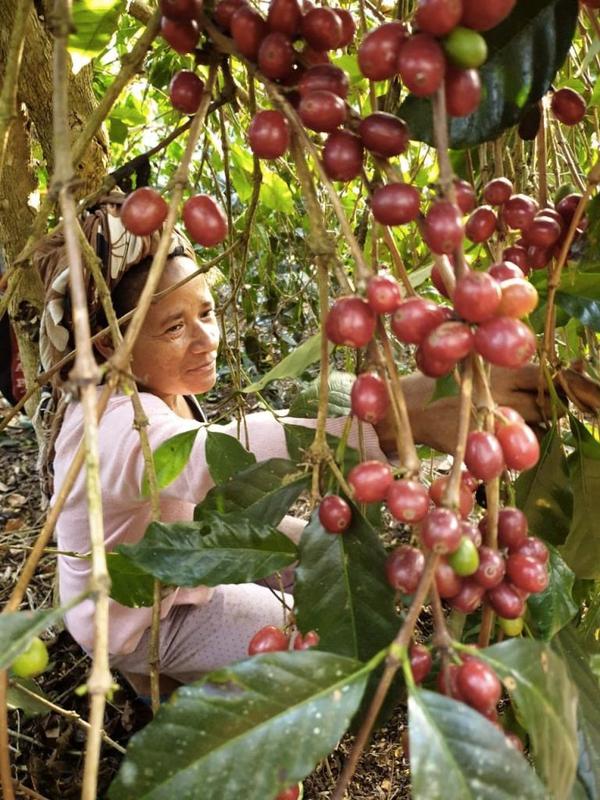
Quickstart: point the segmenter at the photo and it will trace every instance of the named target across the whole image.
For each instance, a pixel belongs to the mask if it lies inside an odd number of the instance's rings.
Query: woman
[[[161,519],[166,522],[192,520],[194,507],[212,486],[204,455],[206,432],[203,415],[194,397],[211,389],[215,385],[219,329],[206,276],[198,275],[151,306],[133,350],[132,368],[150,424],[147,430],[152,449],[178,433],[200,427],[190,459],[180,476],[161,492]],[[249,639],[264,625],[282,623],[281,604],[267,587],[251,584],[173,590],[161,603],[160,672],[187,683],[203,673],[246,656]],[[130,398],[120,391],[112,397],[99,425],[100,474],[107,550],[141,539],[150,520],[150,502],[140,496],[143,461]],[[100,257],[118,317],[133,308],[143,286],[160,236],[136,237],[124,230],[119,218],[120,194],[108,198],[83,219],[84,233]],[[73,346],[67,291],[68,269],[60,239],[55,237],[44,246],[37,259],[45,279],[48,299],[42,324],[41,347],[45,369]],[[433,381],[418,374],[402,379],[416,440],[441,449],[451,449],[456,441],[456,402],[454,398],[428,405]],[[130,609],[110,600],[109,649],[111,665],[125,671],[147,674],[151,608]],[[60,551],[90,552],[85,476],[81,471],[59,518],[56,534]],[[60,429],[54,443],[54,490],[58,491],[84,432],[81,404],[72,401],[55,421],[54,430]],[[247,415],[247,447],[259,460],[287,456],[283,425],[268,412]],[[517,373],[501,373],[495,389],[498,402],[511,405],[532,421],[537,420],[535,371],[524,370]],[[91,572],[91,560],[59,555],[60,602],[65,603],[86,588]],[[192,246],[177,232],[158,290],[165,290],[197,270]],[[93,600],[85,600],[66,614],[66,626],[88,654],[93,646]],[[382,459],[394,449],[391,425],[386,421],[376,428],[363,424],[366,457]],[[93,329],[100,330],[105,324],[97,295],[90,282],[88,300]],[[304,523],[287,516],[280,528],[297,542]],[[96,344],[100,355],[107,360],[113,352],[109,335]],[[329,433],[341,434],[345,419],[328,420]],[[237,437],[237,422],[218,428]],[[352,428],[349,443],[357,445],[357,431]],[[292,420],[299,424],[315,426],[312,420]],[[45,458],[52,459],[52,447]]]

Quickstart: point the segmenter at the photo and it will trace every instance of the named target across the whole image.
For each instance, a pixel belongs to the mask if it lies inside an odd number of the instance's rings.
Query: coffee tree
[[[300,783],[349,731],[355,734],[353,749],[331,797],[342,798],[369,737],[399,703],[408,708],[408,736],[402,742],[415,798],[594,798],[600,796],[600,735],[596,721],[600,554],[597,524],[600,448],[597,434],[600,282],[597,148],[599,144],[598,3],[593,0],[426,0],[317,6],[292,0],[255,4],[243,0],[162,0],[157,4],[57,0],[48,10],[54,37],[54,146],[39,165],[35,180],[44,193],[19,254],[9,260],[3,309],[9,305],[23,353],[28,333],[18,312],[30,245],[49,224],[72,224],[76,196],[82,206],[116,184],[129,193],[121,214],[126,228],[139,235],[181,224],[197,246],[200,266],[219,264],[222,323],[228,332],[221,378],[230,388],[233,412],[242,417],[248,396],[278,405],[278,379],[315,377],[292,401],[292,416],[318,419],[316,428],[286,425],[289,458],[258,463],[236,439],[211,432],[205,454],[215,486],[196,508],[194,522],[164,524],[156,514],[141,541],[94,560],[96,603],[106,602],[109,570],[112,597],[124,605],[152,605],[158,588],[252,582],[296,564],[295,603],[282,627],[263,628],[248,643],[249,657],[180,689],[160,708],[154,682],[155,719],[131,740],[108,798],[297,798]],[[29,613],[17,610],[41,551],[35,549],[0,621],[0,665],[12,683],[45,667],[47,656],[37,635],[65,612],[59,608]],[[448,397],[458,398],[451,471],[436,475],[426,468],[431,452],[416,446],[400,376],[413,366],[432,379],[431,412]],[[27,64],[29,2],[20,2],[11,14],[0,118],[0,166],[12,164],[19,63]],[[539,396],[548,421],[543,431],[533,431],[515,410],[495,403],[490,386],[494,369],[518,369],[534,359],[540,366]],[[391,464],[368,460],[358,451],[326,434],[326,418],[344,415],[375,426],[391,418],[398,458]],[[95,797],[103,706],[112,682],[98,645],[90,683],[91,724],[82,797]],[[186,467],[194,432],[164,443],[147,462],[141,491],[152,499]],[[67,98],[73,80],[66,54],[89,75],[97,101],[92,119],[68,147]],[[73,163],[81,171],[105,124],[114,172],[74,183]],[[303,492],[310,498],[311,516],[297,548],[276,527]],[[166,259],[160,249],[135,314],[143,319]],[[115,385],[132,349],[127,334],[113,362]],[[84,383],[91,366],[78,351],[74,375]],[[43,549],[60,509],[54,506],[38,542]],[[6,757],[0,764],[5,797],[13,797]],[[30,396],[44,382],[24,363]],[[98,622],[97,643],[107,640]]]

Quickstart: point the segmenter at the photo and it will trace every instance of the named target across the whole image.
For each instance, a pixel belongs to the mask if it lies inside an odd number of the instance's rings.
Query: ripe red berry
[[[533,245],[527,248],[527,257],[529,266],[533,270],[537,270],[545,268],[551,259],[552,257],[552,249],[549,249]]]
[[[572,193],[561,199],[557,206],[557,211],[563,219],[565,225],[569,225],[582,198],[582,195],[577,193]]]
[[[539,301],[538,293],[534,286],[528,281],[521,278],[512,278],[501,283],[501,291],[502,295],[498,310],[498,315],[519,318],[525,317],[535,309]]]
[[[543,591],[547,588],[549,580],[548,574],[546,566],[537,560],[521,553],[514,553],[509,556],[506,563],[506,569],[508,577],[514,586],[524,590],[529,593],[539,593]]]
[[[298,107],[298,113],[304,125],[315,132],[333,132],[345,121],[347,114],[346,104],[342,98],[332,92],[325,90],[315,90],[301,97]]]
[[[497,262],[488,268],[488,274],[495,278],[498,281],[503,282],[515,278],[524,278],[524,273],[520,266],[513,262],[508,258],[505,260]],[[526,258],[526,251],[521,248],[524,255]]]
[[[328,136],[323,149],[322,157],[324,170],[329,178],[336,181],[350,181],[360,175],[363,164],[363,145],[360,137],[346,130],[336,130]]]
[[[248,648],[248,655],[254,655],[262,653],[288,650],[289,642],[288,636],[279,628],[271,624],[260,629],[251,639]]]
[[[143,236],[151,234],[159,228],[166,219],[168,212],[168,205],[158,192],[148,187],[142,187],[129,194],[121,206],[120,218],[125,228],[136,236]]]
[[[416,11],[415,18],[416,23],[419,29],[434,36],[441,37],[447,34],[458,25],[463,11],[462,0],[419,0]]]
[[[316,90],[325,90],[330,91],[344,99],[348,96],[349,82],[347,74],[341,69],[331,64],[318,64],[307,69],[303,74],[298,82],[298,90],[302,96]]]
[[[517,245],[513,245],[503,250],[502,257],[506,262],[512,263],[520,268],[525,276],[531,269],[528,258],[527,251],[524,247]],[[513,277],[522,277],[517,275],[516,275]]]
[[[383,225],[391,226],[405,224],[416,219],[419,213],[420,195],[416,187],[411,184],[397,182],[379,187],[374,191],[371,200],[371,209],[376,220]]]
[[[191,115],[195,114],[200,104],[204,89],[204,83],[194,72],[187,70],[181,70],[174,75],[169,86],[169,94],[173,107],[179,111],[186,114]]]
[[[342,23],[340,19],[333,10],[323,7],[316,7],[311,9],[302,17],[300,29],[303,37],[309,45],[311,47],[319,51],[325,51],[338,48],[342,40]]]
[[[478,71],[474,69],[464,70],[448,65],[445,77],[445,90],[447,111],[450,116],[459,117],[469,116],[479,106],[482,91],[481,82]]]
[[[435,571],[435,577],[436,587],[441,598],[446,599],[456,596],[460,591],[462,587],[462,580],[456,573],[444,558],[440,558]]]
[[[162,16],[161,23],[161,34],[164,39],[177,53],[184,54],[192,52],[197,46],[199,38],[199,32],[197,23],[192,20],[184,22],[179,22]]]
[[[217,24],[224,30],[229,33],[230,29],[231,21],[233,14],[242,6],[247,4],[246,0],[220,0],[215,8],[214,14],[214,18]]]
[[[457,207],[448,201],[440,200],[432,204],[422,223],[422,234],[427,245],[435,254],[449,254],[456,250],[462,241],[464,233],[464,229],[461,215]]]
[[[542,540],[533,536],[529,536],[519,543],[513,548],[514,552],[533,558],[537,560],[544,565],[548,563],[549,559],[549,553],[548,549]]]
[[[160,0],[160,10],[162,15],[172,20],[181,21],[189,21],[193,20],[197,22],[202,11],[203,4],[202,0]]]
[[[511,196],[504,204],[502,208],[502,221],[510,228],[524,231],[529,227],[538,210],[538,205],[534,199],[526,195],[521,194],[517,194]]]
[[[481,323],[475,333],[475,350],[491,363],[500,366],[511,368],[518,368],[527,364],[535,352],[536,342],[534,334],[522,321],[508,317],[502,316]]]
[[[367,287],[367,297],[369,304],[375,313],[382,314],[390,314],[397,310],[402,301],[402,297],[399,284],[392,276],[382,273],[373,276],[368,280]]]
[[[351,13],[346,9],[334,9],[334,13],[339,17],[342,25],[342,37],[337,47],[343,48],[347,47],[353,40],[356,29],[356,25]]]
[[[579,93],[570,88],[561,88],[552,95],[551,108],[554,115],[559,121],[566,125],[572,126],[578,124],[585,116],[587,109],[585,101]]]
[[[482,322],[493,317],[496,313],[501,301],[501,287],[497,280],[487,273],[470,271],[457,281],[453,297],[453,302],[456,312],[464,319],[470,322]]]
[[[397,71],[397,62],[399,47],[407,37],[407,31],[405,25],[401,22],[388,22],[369,32],[364,38],[358,49],[358,62],[360,70],[365,77],[373,81],[385,80],[394,76]]]
[[[472,491],[465,485],[461,482],[459,489],[459,506],[458,510],[461,517],[466,518],[472,512],[474,505],[474,501]],[[429,489],[429,496],[436,506],[442,505],[449,479],[448,476],[440,476],[433,481]]]
[[[483,431],[474,431],[468,434],[464,460],[470,472],[479,479],[487,482],[501,475],[505,467],[503,452],[498,440],[493,434]]]
[[[505,561],[500,552],[484,545],[479,548],[479,567],[473,576],[475,581],[481,586],[486,589],[491,589],[498,585],[503,579],[506,572]]]
[[[383,112],[376,112],[367,116],[359,123],[358,132],[363,141],[364,146],[371,152],[384,157],[399,155],[407,149],[409,141],[409,133],[405,122],[394,115]]]
[[[306,650],[318,646],[320,639],[319,635],[316,631],[312,630],[307,632],[304,636],[298,632],[294,640],[293,649],[296,650]]]
[[[425,558],[422,552],[417,548],[407,545],[401,545],[388,555],[385,565],[386,577],[390,585],[396,590],[409,595],[414,593],[418,585],[424,570]]]
[[[516,0],[488,0],[484,4],[478,0],[463,0],[463,13],[461,19],[461,24],[478,31],[486,31],[497,26],[501,22],[509,15],[515,6]]]
[[[498,615],[506,619],[516,619],[522,616],[525,610],[525,601],[512,586],[504,580],[495,587],[487,592],[487,599],[494,610]]]
[[[543,211],[535,216],[530,225],[526,230],[525,235],[526,240],[529,245],[545,248],[549,248],[557,242],[561,234],[561,227],[556,220],[547,215]]]
[[[389,409],[390,401],[385,381],[376,374],[372,373],[363,373],[356,378],[351,391],[351,405],[352,413],[360,419],[374,425],[383,420]]]
[[[183,218],[185,226],[193,241],[210,248],[220,243],[226,238],[228,231],[228,223],[224,212],[211,197],[205,194],[199,194],[187,200],[183,208]]]
[[[499,511],[498,522],[498,542],[501,547],[505,547],[512,551],[517,549],[527,540],[528,532],[528,523],[525,514],[519,509],[511,507],[505,507]]]
[[[482,535],[478,525],[471,521],[464,519],[461,522],[461,529],[463,536],[467,536],[473,542],[477,549],[481,548],[482,542]]]
[[[460,666],[457,676],[458,687],[465,701],[481,713],[488,713],[494,709],[499,701],[502,693],[502,688],[499,680],[494,670],[485,663],[475,658],[469,658]]]
[[[358,348],[366,345],[372,338],[374,334],[377,320],[376,316],[367,302],[358,296],[346,296],[337,299],[331,308],[326,321],[326,333],[329,340],[338,345],[345,345]]]
[[[461,470],[461,484],[465,485],[466,488],[473,493],[477,490],[479,483],[475,477],[463,466]]]
[[[294,37],[299,31],[302,13],[298,0],[271,0],[269,7],[267,18],[267,24],[270,30],[282,33],[290,37]]]
[[[415,360],[417,368],[428,377],[437,378],[447,375],[456,367],[456,361],[451,359],[438,358],[423,352],[422,346],[418,346],[415,352]]]
[[[460,667],[456,664],[450,664],[446,670],[442,669],[438,672],[437,684],[439,692],[462,702],[462,697],[457,685],[457,675]]]
[[[391,483],[386,496],[386,501],[391,514],[401,522],[412,523],[421,521],[427,514],[429,507],[429,498],[427,490],[422,484],[413,480],[401,479]]]
[[[450,599],[450,605],[455,609],[465,614],[472,613],[480,606],[484,596],[485,591],[472,577],[462,578],[461,588],[458,593]]]
[[[465,228],[465,233],[468,239],[475,243],[481,243],[488,240],[492,236],[496,230],[497,222],[496,214],[490,206],[480,206],[473,211],[466,223]]]
[[[469,326],[461,322],[452,321],[442,323],[430,332],[423,340],[421,346],[422,353],[425,360],[456,362],[470,353],[473,348],[473,334]]]
[[[430,671],[432,666],[432,659],[431,654],[428,648],[421,644],[412,643],[410,647],[409,654],[411,670],[415,683],[419,684],[426,678]]]
[[[406,86],[415,96],[424,97],[431,95],[440,87],[444,77],[446,66],[444,52],[436,39],[425,33],[419,33],[412,36],[401,44],[398,58],[397,67],[402,80]]]
[[[354,492],[354,497],[357,502],[364,503],[380,502],[384,499],[393,480],[393,475],[390,467],[387,463],[373,460],[361,462],[348,473],[348,482]]]
[[[230,22],[230,30],[237,49],[242,55],[252,61],[256,62],[261,43],[269,32],[269,30],[266,22],[258,12],[246,5],[242,5],[232,16]]]
[[[446,508],[435,508],[428,513],[422,524],[420,534],[423,544],[429,549],[438,554],[445,554],[454,552],[458,547],[462,536],[459,518],[454,512]]]
[[[433,285],[443,296],[449,299],[451,298],[451,293],[453,292],[453,288],[454,284],[452,285],[452,292],[450,292],[447,287],[441,271],[439,266],[436,262],[432,268],[430,277]]]
[[[298,800],[300,793],[300,789],[298,785],[296,785],[286,789],[282,792],[278,794],[275,800]]]
[[[513,195],[513,185],[511,181],[503,176],[492,180],[487,183],[483,190],[483,197],[486,202],[493,206],[501,206]]]
[[[391,321],[392,330],[399,341],[410,344],[420,344],[431,331],[447,319],[444,308],[431,301],[418,297],[411,297],[401,303],[393,315]]]
[[[520,471],[530,469],[538,462],[540,454],[539,443],[533,431],[527,425],[517,424],[509,424],[501,427],[498,432],[498,440],[501,445],[507,468]]]
[[[476,204],[476,195],[473,186],[465,180],[455,179],[453,181],[455,190],[456,202],[460,210],[464,214],[468,214],[473,210]]]
[[[321,502],[319,506],[319,519],[323,527],[330,533],[338,534],[343,532],[349,527],[352,517],[352,512],[350,506],[344,499],[337,495],[327,495]]]
[[[257,57],[259,69],[266,77],[272,80],[285,80],[292,72],[296,56],[296,54],[289,37],[282,33],[278,32],[271,32],[264,37],[259,46]]]
[[[267,159],[275,159],[283,155],[287,150],[289,143],[289,125],[287,120],[279,110],[267,110],[256,113],[248,129],[248,138],[251,150],[257,157]]]

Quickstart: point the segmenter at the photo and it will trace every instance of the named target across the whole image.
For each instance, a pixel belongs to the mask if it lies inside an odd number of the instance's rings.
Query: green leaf
[[[561,658],[546,645],[531,639],[513,639],[481,651],[480,655],[492,665],[502,680],[510,696],[519,722],[529,733],[533,758],[536,767],[553,797],[567,798],[574,781],[578,757],[576,727],[577,691]]]
[[[427,405],[429,405],[440,399],[457,396],[459,395],[460,391],[459,387],[453,374],[451,373],[436,380],[434,391]]]
[[[600,272],[585,272],[571,273],[567,272],[562,275],[559,289],[556,294],[556,303],[572,317],[576,318],[583,324],[596,331],[600,331]]]
[[[268,383],[285,378],[296,378],[300,376],[308,366],[318,361],[320,357],[321,337],[321,333],[314,335],[308,339],[301,345],[294,350],[258,381],[242,389],[242,392],[247,393],[260,392]]]
[[[130,559],[114,551],[107,554],[107,566],[111,582],[110,597],[125,606],[133,608],[142,607],[148,607],[153,605],[154,580],[153,576],[133,563]]]
[[[76,72],[78,70],[106,48],[118,26],[119,20],[125,9],[125,0],[77,0],[73,3],[72,12],[72,20],[75,30],[69,37],[69,51],[76,56]]]
[[[165,488],[179,476],[188,462],[200,427],[176,435],[163,442],[153,453],[154,462],[159,490]],[[149,487],[145,469],[142,479],[141,492],[143,497],[149,497]]]
[[[321,525],[316,510],[300,539],[300,562],[297,568],[294,594],[299,628],[303,631],[314,629],[319,633],[321,649],[365,660],[391,643],[400,625],[394,607],[394,593],[386,580],[384,567],[386,553],[377,535],[354,506],[351,526],[341,535],[328,534]]]
[[[234,800],[266,800],[305,777],[338,743],[359,703],[368,677],[376,662],[365,665],[324,652],[304,651],[257,656],[212,673],[199,681],[179,689],[168,703],[162,705],[153,721],[133,737],[121,768],[108,793],[109,800]]]
[[[260,202],[266,207],[274,211],[289,215],[294,214],[295,210],[291,192],[287,183],[277,174],[262,166],[263,178],[260,190]]]
[[[588,653],[600,653],[600,585],[595,585],[595,592],[586,603],[587,607],[585,615],[578,628],[578,633],[583,646]]]
[[[315,429],[292,424],[285,424],[285,430],[286,442],[290,456],[294,461],[299,462],[306,461],[307,453],[315,437]],[[341,469],[344,474],[360,462],[360,455],[356,449],[346,445]],[[333,452],[336,452],[341,440],[340,438],[330,434],[326,434],[327,444]]]
[[[343,371],[331,370],[328,379],[329,392],[327,414],[330,418],[334,417],[347,416],[350,412],[350,393],[356,378],[353,374]],[[320,377],[317,377],[295,398],[289,409],[290,416],[304,418],[317,418],[320,389]]]
[[[256,457],[244,448],[240,441],[235,437],[219,432],[208,430],[205,448],[205,454],[210,474],[216,484],[222,483],[241,470],[256,463]]]
[[[88,594],[76,597],[68,605],[46,610],[9,612],[0,615],[0,670],[8,668],[14,661],[19,654],[28,648],[33,638],[61,619],[68,610],[78,604]]]
[[[532,469],[521,473],[516,482],[516,504],[527,515],[530,533],[556,545],[562,544],[566,540],[571,522],[573,498],[568,476],[567,463],[558,431],[554,427],[545,435],[541,445],[541,454],[537,465]]]
[[[479,71],[483,87],[482,100],[477,110],[466,118],[451,118],[449,129],[451,148],[465,148],[496,138],[501,132],[517,123],[525,107],[538,100],[546,94],[558,70],[567,55],[574,34],[578,11],[578,0],[521,0],[505,21],[484,35],[488,46],[489,58]],[[433,144],[432,109],[430,100],[409,95],[396,113],[408,123],[412,138]]]
[[[549,584],[544,592],[530,595],[528,602],[528,609],[539,638],[549,642],[578,612],[578,605],[574,602],[572,593],[575,576],[572,570],[568,567],[555,548],[550,546],[549,577]]]
[[[116,550],[142,569],[169,585],[193,587],[201,584],[211,586],[227,583],[244,583],[258,580],[290,565],[297,559],[296,547],[290,539],[268,524],[257,522],[239,515],[229,516],[214,514],[201,522],[151,523],[141,541],[132,545],[120,545]]]
[[[7,695],[7,704],[10,709],[21,709],[24,713],[26,717],[31,717],[50,713],[50,708],[46,705],[29,694],[22,690],[27,689],[40,697],[49,701],[50,700],[38,684],[32,678],[19,678],[13,680],[8,688]]]
[[[505,736],[480,714],[467,706],[443,695],[422,689],[413,689],[409,697],[409,738],[412,793],[413,800],[512,800],[543,800],[546,796],[543,785],[523,756],[508,744]]]

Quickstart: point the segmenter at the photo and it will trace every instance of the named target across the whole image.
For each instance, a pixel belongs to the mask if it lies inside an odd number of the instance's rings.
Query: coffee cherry
[[[283,792],[278,794],[275,800],[298,800],[300,796],[300,789],[298,785],[286,788]]]
[[[173,107],[177,110],[188,115],[192,115],[196,113],[200,104],[204,89],[204,83],[194,72],[187,70],[181,70],[173,76],[169,86],[169,94]]]
[[[462,702],[463,699],[457,684],[457,680],[458,670],[461,668],[456,664],[450,664],[446,670],[442,669],[438,672],[437,685],[439,692]]]
[[[463,534],[458,548],[455,552],[448,556],[448,562],[457,574],[462,577],[473,575],[477,570],[479,566],[479,558],[478,551],[471,539]]]
[[[464,459],[469,471],[479,479],[487,482],[501,475],[505,467],[503,452],[498,440],[493,434],[482,431],[474,431],[468,434]]]
[[[162,16],[161,21],[161,35],[173,50],[181,54],[191,53],[196,47],[199,39],[199,32],[197,23],[192,20],[184,22],[179,22]]]
[[[520,471],[532,468],[539,461],[540,449],[538,441],[533,431],[527,425],[517,424],[510,424],[501,427],[498,433],[498,440],[501,445],[507,468]]]
[[[346,296],[336,300],[330,310],[326,322],[326,334],[329,340],[338,345],[345,345],[358,348],[366,345],[372,338],[374,334],[377,320],[376,316],[366,301],[359,297],[353,296]]]
[[[342,25],[342,34],[341,39],[338,45],[339,48],[344,48],[351,44],[354,38],[356,27],[352,14],[346,9],[334,9],[334,13],[338,16]]]
[[[498,308],[498,315],[519,318],[525,317],[535,309],[539,301],[538,293],[534,286],[528,281],[521,278],[512,278],[501,283],[501,299]]]
[[[248,129],[248,140],[252,151],[257,157],[272,160],[280,157],[286,152],[289,144],[289,123],[282,113],[276,110],[267,110],[256,113]]]
[[[519,553],[514,553],[509,556],[506,563],[506,570],[509,578],[513,585],[524,590],[529,593],[538,593],[542,592],[547,588],[549,580],[548,573],[545,565],[535,559]]]
[[[518,368],[527,364],[535,352],[536,342],[534,334],[522,321],[503,316],[486,321],[479,325],[475,333],[475,350],[487,360],[496,365],[511,368]]]
[[[509,583],[503,581],[492,589],[488,590],[486,597],[488,601],[496,613],[500,616],[507,619],[516,619],[522,616],[525,610],[525,601]]]
[[[514,552],[536,559],[543,564],[547,564],[549,560],[549,551],[543,541],[536,537],[530,536],[532,537],[527,537],[513,548]]]
[[[478,71],[473,69],[464,70],[448,65],[445,77],[445,90],[447,111],[450,116],[459,117],[469,116],[479,106],[482,91],[481,82]]]
[[[183,208],[183,219],[187,230],[193,240],[205,247],[212,247],[222,242],[228,234],[228,223],[224,212],[211,197],[205,194],[199,194],[187,200]]]
[[[502,631],[508,636],[513,637],[518,636],[522,633],[524,626],[524,622],[522,618],[508,619],[498,616],[497,618],[498,624]]]
[[[330,59],[327,51],[318,51],[312,48],[306,43],[300,53],[301,57],[302,63],[308,67],[330,64]]]
[[[476,204],[476,195],[473,186],[465,180],[455,179],[453,182],[455,191],[456,203],[463,214],[468,214],[473,210]]]
[[[389,554],[386,560],[385,567],[386,577],[390,585],[396,590],[408,595],[413,594],[418,585],[424,570],[425,558],[422,552],[417,548],[407,545],[402,545]]]
[[[483,713],[491,712],[500,700],[502,689],[500,682],[494,670],[485,663],[475,658],[469,658],[460,666],[457,676],[458,687],[465,701],[477,710]]]
[[[420,195],[416,187],[411,184],[402,183],[398,182],[379,187],[374,191],[371,200],[371,207],[374,217],[379,223],[389,226],[406,224],[416,219],[419,213]]]
[[[482,545],[482,535],[478,525],[474,522],[463,518],[461,521],[461,530],[462,534],[470,539],[478,550]]]
[[[438,264],[434,264],[432,268],[430,276],[432,283],[437,290],[441,294],[445,297],[449,299],[451,298],[451,295],[442,276],[442,273]]]
[[[537,270],[545,268],[551,259],[552,257],[552,250],[534,245],[527,248],[527,254],[528,264],[532,270]]]
[[[426,361],[430,360],[452,361],[456,362],[470,353],[473,347],[473,334],[468,325],[460,322],[451,321],[442,323],[424,338],[421,347],[423,355]]]
[[[366,78],[375,81],[385,80],[394,76],[397,71],[397,61],[399,48],[407,36],[406,26],[400,22],[389,22],[381,25],[367,34],[360,45],[357,52],[359,68]]]
[[[585,116],[587,109],[586,104],[582,96],[577,92],[570,88],[561,88],[552,95],[551,108],[554,115],[559,121],[566,125],[571,126],[578,124]]]
[[[488,274],[495,278],[498,281],[503,282],[515,278],[524,278],[524,272],[517,264],[508,259],[494,263],[488,270]],[[522,252],[526,255],[526,250]]]
[[[487,273],[470,271],[457,281],[453,297],[453,302],[456,312],[464,319],[470,322],[482,322],[493,317],[497,312],[501,299],[501,287],[497,280]]]
[[[267,18],[267,24],[270,30],[274,32],[279,32],[289,37],[295,37],[299,31],[302,16],[302,12],[298,0],[271,0],[269,7]]]
[[[443,51],[436,39],[425,33],[420,33],[412,36],[402,43],[398,57],[397,69],[405,85],[415,96],[424,97],[431,95],[440,87],[445,73],[446,63]]]
[[[237,49],[240,53],[251,61],[256,62],[260,46],[263,40],[269,32],[266,22],[258,12],[246,5],[242,5],[232,16],[230,22],[230,26],[231,34]]]
[[[351,405],[352,413],[360,419],[374,425],[383,420],[390,406],[390,401],[385,381],[375,374],[371,373],[363,373],[356,378],[351,391]]]
[[[524,275],[528,273],[530,269],[527,252],[527,250],[521,246],[513,245],[503,250],[502,256],[505,261],[512,263],[520,268]],[[514,277],[522,277],[518,275],[514,275]]]
[[[257,57],[259,69],[266,77],[272,80],[284,80],[291,74],[295,60],[296,54],[290,39],[282,33],[277,32],[273,32],[266,35],[260,44]]]
[[[369,304],[375,313],[380,314],[390,314],[397,310],[402,301],[401,291],[398,283],[392,276],[381,273],[373,276],[368,280],[367,287],[367,297]]]
[[[168,206],[164,199],[155,190],[148,187],[142,187],[129,194],[121,206],[120,218],[123,225],[127,230],[137,236],[146,236],[157,230],[164,222],[168,213]]]
[[[423,238],[430,249],[437,254],[450,254],[458,248],[463,239],[464,231],[461,215],[457,207],[448,201],[440,200],[433,203],[424,219],[422,226]]]
[[[442,555],[456,551],[461,541],[461,530],[458,516],[448,508],[435,508],[429,512],[422,522],[420,533],[421,539],[424,545],[435,553]]]
[[[330,533],[337,534],[342,533],[349,527],[352,517],[352,512],[350,506],[344,499],[337,495],[328,495],[321,501],[318,512],[321,525]]]
[[[11,671],[15,676],[23,678],[32,678],[41,674],[47,668],[49,661],[49,655],[45,644],[40,638],[36,636],[31,641],[28,647],[18,655],[11,665]]]
[[[319,645],[320,637],[316,631],[310,630],[304,637],[299,631],[294,640],[293,649],[296,650],[306,650]]]
[[[202,0],[160,0],[160,11],[163,16],[176,21],[189,21],[193,20],[197,22],[202,11],[203,4]]]
[[[505,507],[499,511],[498,520],[498,542],[501,547],[508,548],[510,552],[516,550],[527,540],[528,532],[528,523],[525,514],[519,509],[511,507]]]
[[[232,19],[234,13],[242,6],[247,6],[248,4],[246,0],[220,0],[215,8],[214,15],[214,19],[221,28],[228,33],[230,32],[231,19]]]
[[[302,96],[317,90],[329,90],[343,99],[347,97],[349,86],[349,80],[345,71],[331,64],[321,64],[309,68],[303,74],[298,82],[298,90]]]
[[[562,198],[558,204],[556,209],[563,219],[565,226],[570,225],[571,221],[582,198],[582,195],[577,193],[571,193]]]
[[[432,664],[432,659],[431,654],[428,648],[421,644],[412,643],[409,652],[410,664],[413,678],[416,684],[421,683],[427,676],[431,670]]]
[[[511,181],[504,177],[500,177],[492,180],[487,183],[483,189],[483,196],[486,202],[493,206],[501,206],[513,195],[513,185]]]
[[[475,477],[463,466],[461,469],[461,484],[465,486],[472,494],[477,490],[479,483]]]
[[[419,29],[438,38],[449,33],[458,23],[462,14],[462,0],[419,0],[415,16],[415,21]]]
[[[325,51],[338,48],[342,39],[342,22],[332,9],[321,7],[316,7],[311,9],[302,17],[300,28],[302,36],[311,47],[319,51]]]
[[[530,225],[526,230],[525,237],[528,244],[531,245],[548,249],[557,242],[561,234],[561,226],[552,218],[546,215],[542,212],[534,217]]]
[[[357,502],[364,503],[380,502],[384,499],[393,480],[393,475],[390,467],[387,463],[373,460],[360,463],[352,469],[348,475],[348,482],[354,492],[354,497]]]
[[[394,115],[383,112],[376,112],[364,118],[359,124],[358,131],[365,147],[371,152],[384,157],[399,155],[407,149],[409,142],[409,133],[405,122]]]
[[[248,654],[252,656],[257,654],[269,652],[284,651],[288,651],[289,641],[288,636],[279,628],[271,624],[260,629],[252,638],[248,646]]]
[[[436,506],[442,506],[444,497],[449,480],[448,476],[440,476],[433,481],[429,489],[429,497]],[[473,494],[467,486],[461,483],[459,490],[459,506],[458,510],[461,517],[466,518],[472,512],[474,505]]]
[[[457,364],[456,360],[434,357],[430,354],[424,353],[422,346],[418,346],[415,352],[415,360],[417,368],[425,375],[432,378],[438,378],[450,374]]]
[[[393,482],[389,488],[386,497],[386,501],[391,514],[400,521],[406,523],[413,523],[421,521],[427,514],[429,507],[429,497],[426,488],[420,483],[413,480],[402,479]]]
[[[338,95],[326,90],[316,90],[301,97],[298,108],[299,115],[304,125],[315,132],[332,132],[344,122],[347,115],[346,104]]]
[[[399,341],[410,344],[420,344],[431,331],[446,320],[446,312],[442,307],[431,301],[418,297],[411,297],[401,303],[393,315],[391,321],[391,329]]]
[[[473,613],[480,606],[484,596],[485,591],[472,577],[462,578],[461,588],[458,593],[451,598],[449,602],[452,607],[462,613],[467,614]]]
[[[501,22],[509,15],[515,6],[516,0],[489,0],[483,3],[478,0],[463,0],[463,13],[461,19],[461,24],[478,31],[486,31],[497,26]]]
[[[444,50],[455,66],[465,69],[478,68],[487,60],[488,52],[486,41],[479,33],[469,28],[458,26],[452,30],[444,40],[443,44]]]
[[[435,574],[436,587],[441,598],[446,599],[456,596],[460,591],[462,587],[462,581],[450,565],[444,558],[440,558],[436,567]]]
[[[495,411],[495,431],[496,435],[503,426],[512,423],[525,424],[522,416],[513,408],[506,406],[498,406]]]
[[[510,228],[525,231],[533,220],[538,210],[538,206],[535,200],[527,195],[519,194],[511,196],[504,204],[502,208],[502,221]]]
[[[477,570],[473,576],[475,581],[481,586],[486,589],[491,589],[498,585],[504,578],[506,570],[505,561],[500,552],[484,545],[479,548],[479,565]]]
[[[361,173],[363,162],[363,145],[360,137],[346,130],[336,130],[328,136],[323,149],[323,167],[328,177],[332,180],[346,182],[354,179]]]
[[[490,206],[481,206],[473,211],[466,223],[465,228],[465,234],[469,240],[475,243],[481,243],[488,240],[492,236],[496,230],[498,220],[494,211]]]

